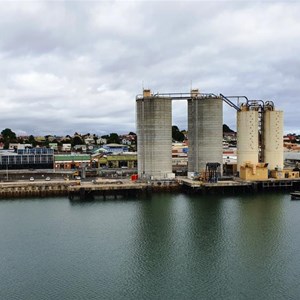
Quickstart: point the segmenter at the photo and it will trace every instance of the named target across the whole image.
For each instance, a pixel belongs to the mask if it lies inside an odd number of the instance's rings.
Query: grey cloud
[[[297,114],[294,113],[300,90],[298,82],[300,39],[300,21],[298,15],[300,5],[296,2],[252,2],[236,1],[232,2],[156,1],[68,2],[28,2],[20,8],[20,2],[0,4],[0,103],[5,116],[1,118],[2,126],[29,133],[46,133],[65,134],[77,131],[101,133],[116,131],[122,133],[135,130],[135,95],[141,93],[143,86],[157,92],[188,92],[191,85],[205,92],[221,93],[229,95],[246,95],[253,99],[269,99],[286,112],[285,130],[297,131]],[[173,122],[181,128],[186,128],[186,107],[184,103],[173,103]],[[235,127],[235,111],[224,106],[224,122]]]

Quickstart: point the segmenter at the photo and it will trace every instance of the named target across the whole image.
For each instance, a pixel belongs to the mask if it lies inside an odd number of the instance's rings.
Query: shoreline
[[[63,196],[67,197],[71,200],[78,199],[82,200],[89,199],[96,197],[109,198],[126,197],[149,196],[153,193],[165,192],[170,193],[176,193],[197,194],[201,195],[210,194],[231,194],[235,195],[240,194],[258,193],[268,191],[294,191],[300,188],[300,179],[288,179],[246,182],[237,179],[229,181],[220,181],[216,183],[203,183],[185,178],[177,178],[174,180],[160,180],[144,182],[140,182],[127,180],[104,180],[94,183],[90,181],[81,182],[77,180],[29,181],[22,181],[0,182],[0,199],[13,199],[32,197],[56,197]]]

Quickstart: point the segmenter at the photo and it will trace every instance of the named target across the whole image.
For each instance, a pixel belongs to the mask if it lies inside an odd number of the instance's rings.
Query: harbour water
[[[289,194],[268,194],[233,196],[204,196],[177,194],[155,194],[149,199],[137,199],[84,202],[71,202],[66,198],[0,200],[0,299],[184,299],[300,299],[300,201],[291,201]]]

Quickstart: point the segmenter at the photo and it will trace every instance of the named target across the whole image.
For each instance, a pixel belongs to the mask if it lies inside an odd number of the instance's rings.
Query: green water
[[[290,201],[289,194],[271,194],[231,197],[209,197],[163,194],[156,194],[151,199],[98,201],[86,203],[71,202],[65,198],[10,200],[0,201],[0,299],[262,299],[300,299],[300,201]]]

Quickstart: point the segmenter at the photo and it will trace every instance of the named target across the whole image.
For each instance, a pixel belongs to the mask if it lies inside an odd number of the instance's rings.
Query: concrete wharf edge
[[[180,178],[176,180],[167,180],[143,182],[124,182],[95,184],[83,182],[79,184],[75,181],[49,181],[19,182],[0,182],[0,199],[31,197],[67,196],[71,199],[78,198],[82,200],[90,196],[97,195],[103,196],[110,195],[130,196],[145,193],[148,195],[154,192],[181,192],[201,194],[212,193],[230,193],[234,194],[241,193],[258,192],[270,190],[295,190],[300,188],[300,179],[288,179],[248,182],[239,180],[229,181],[220,181],[217,183],[203,183],[187,179]]]

